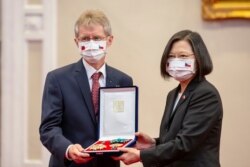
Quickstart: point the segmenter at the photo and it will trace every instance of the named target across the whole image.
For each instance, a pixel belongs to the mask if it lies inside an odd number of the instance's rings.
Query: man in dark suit
[[[94,75],[98,73],[97,83],[102,87],[115,87],[132,86],[133,84],[132,78],[126,74],[114,68],[109,66],[105,63],[106,49],[112,45],[113,38],[109,21],[102,11],[90,10],[85,12],[80,16],[75,25],[75,41],[83,58],[77,62],[55,70],[48,73],[45,84],[44,89],[42,105],[42,115],[41,124],[39,129],[40,133],[40,139],[43,145],[51,152],[51,156],[49,164],[50,167],[61,167],[65,166],[74,167],[116,167],[120,166],[120,162],[116,161],[109,157],[102,156],[93,158],[88,154],[83,152],[85,148],[95,142],[98,138],[98,112],[95,108],[92,97],[92,89],[94,89]]]

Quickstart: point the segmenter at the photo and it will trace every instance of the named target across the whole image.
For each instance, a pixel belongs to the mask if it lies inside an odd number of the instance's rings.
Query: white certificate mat
[[[135,131],[137,131],[137,87],[123,87],[121,88],[101,88],[100,91],[100,122],[99,126],[100,130],[100,137],[99,135],[100,140],[111,140],[115,138],[120,138],[133,139],[135,135]]]

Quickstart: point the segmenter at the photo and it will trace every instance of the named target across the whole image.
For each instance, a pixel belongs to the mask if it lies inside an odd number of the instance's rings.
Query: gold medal
[[[102,150],[106,148],[107,147],[103,144],[96,144],[92,146],[88,149],[96,151],[97,150]]]
[[[117,148],[122,146],[124,144],[119,143],[115,143],[110,145],[111,149],[117,149]]]

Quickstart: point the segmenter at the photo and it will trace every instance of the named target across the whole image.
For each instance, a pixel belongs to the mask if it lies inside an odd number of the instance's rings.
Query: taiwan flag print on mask
[[[83,42],[79,42],[79,47],[80,53],[86,61],[90,62],[91,63],[95,63],[99,61],[102,57],[106,55],[106,41],[97,41],[89,40],[91,41]]]

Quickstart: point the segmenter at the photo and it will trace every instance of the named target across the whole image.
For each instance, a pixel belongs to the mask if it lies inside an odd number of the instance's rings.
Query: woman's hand
[[[136,144],[136,148],[140,150],[141,150],[155,146],[156,142],[155,139],[152,138],[146,134],[141,132],[136,132],[136,134],[135,134],[137,137],[138,138]]]
[[[123,161],[124,164],[129,165],[133,163],[139,162],[140,160],[140,151],[134,148],[118,148],[118,150],[119,150],[124,153],[121,156],[117,157],[113,157],[114,160],[119,160]]]
[[[135,148],[119,148],[117,149],[124,153],[121,156],[117,157],[113,157],[114,160],[119,160],[123,161],[124,164],[129,165],[133,163],[139,162],[141,160],[140,157],[140,150],[146,149],[151,147],[155,146],[156,142],[155,139],[152,138],[144,133],[140,132],[136,132],[137,139]]]

